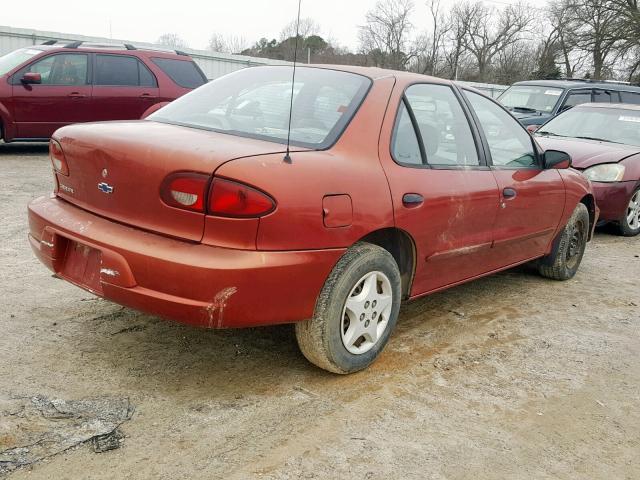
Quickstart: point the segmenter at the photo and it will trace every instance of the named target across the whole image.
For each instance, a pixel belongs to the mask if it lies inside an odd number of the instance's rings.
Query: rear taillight
[[[195,211],[204,213],[205,199],[210,178],[208,175],[192,172],[177,172],[166,177],[161,187],[160,192],[162,200],[168,205],[173,207]]]
[[[212,183],[209,194],[208,209],[209,214],[218,216],[242,218],[259,217],[263,216],[273,211],[275,207],[275,201],[268,195],[261,191],[241,183],[221,178],[215,178]]]
[[[55,171],[65,176],[69,176],[69,171],[65,156],[63,151],[60,145],[57,141],[52,139],[50,142],[49,147],[50,158],[53,165]]]

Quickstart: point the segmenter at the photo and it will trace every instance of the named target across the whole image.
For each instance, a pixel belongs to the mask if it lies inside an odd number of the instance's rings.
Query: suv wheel
[[[626,210],[619,222],[619,231],[622,236],[637,236],[640,232],[640,187],[638,187],[631,196]]]
[[[384,348],[396,324],[401,301],[401,279],[398,267],[393,257],[387,250],[369,243],[358,243],[347,251],[331,272],[318,298],[313,317],[295,325],[296,336],[301,351],[308,360],[323,369],[340,374],[352,373],[365,368],[375,360]]]
[[[579,267],[587,245],[590,225],[589,213],[585,204],[579,203],[575,209],[567,224],[561,234],[558,246],[552,253],[539,260],[538,265],[538,270],[541,275],[545,277],[557,280],[567,280],[572,278],[576,273]]]

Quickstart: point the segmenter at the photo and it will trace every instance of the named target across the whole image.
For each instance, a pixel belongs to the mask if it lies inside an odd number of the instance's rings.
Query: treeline
[[[311,19],[303,19],[300,23],[297,58],[304,62],[363,65],[411,71],[452,79],[504,84],[531,78],[573,78],[614,79],[635,82],[640,81],[640,11],[637,0],[553,0],[545,6],[521,3],[497,7],[480,1],[466,0],[444,9],[440,0],[426,0],[427,18],[417,13],[414,0],[380,0],[366,15],[358,29],[359,46],[357,51],[352,51],[321,35],[320,26]],[[211,36],[210,50],[292,61],[294,57],[296,40],[296,24],[292,22],[283,29],[279,39],[261,39],[249,47],[242,37],[225,38],[219,35]],[[416,26],[426,24],[428,28],[421,30]]]

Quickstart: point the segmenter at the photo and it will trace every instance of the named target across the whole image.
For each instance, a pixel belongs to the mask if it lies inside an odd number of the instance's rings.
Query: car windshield
[[[292,89],[292,67],[270,66],[244,69],[219,78],[174,101],[147,118],[154,121],[210,130],[225,133],[283,143],[287,141]],[[334,143],[356,111],[371,85],[371,80],[363,76],[346,72],[317,68],[299,67],[296,71],[290,136],[292,145],[321,149],[326,148]]]
[[[552,112],[563,91],[561,88],[555,88],[539,86],[517,85],[509,88],[499,97],[499,101],[506,107],[510,109],[516,109],[529,110],[537,112]]]
[[[4,75],[36,55],[42,53],[42,50],[33,48],[31,49],[20,49],[12,52],[0,57],[0,76]]]
[[[615,108],[585,108],[576,107],[563,113],[547,123],[536,133],[542,135],[592,139],[631,145],[640,146],[640,110],[631,110]]]

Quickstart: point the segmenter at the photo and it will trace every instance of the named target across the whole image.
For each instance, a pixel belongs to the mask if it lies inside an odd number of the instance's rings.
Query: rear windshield
[[[292,89],[292,68],[283,66],[249,68],[238,71],[215,80],[173,102],[148,118],[152,120],[282,143],[286,143],[287,138]],[[361,75],[325,69],[300,67],[296,71],[295,84],[293,90],[293,106],[291,122],[291,144],[323,150],[333,144],[342,132],[364,98],[372,81]]]
[[[42,53],[42,50],[36,49],[19,49],[0,57],[0,76],[1,76],[7,73],[33,57],[37,55]]]
[[[559,99],[563,90],[558,88],[539,86],[520,85],[518,86],[513,86],[508,89],[499,97],[499,101],[506,107],[512,109],[532,110],[538,112],[552,112]]]
[[[186,88],[194,89],[206,83],[208,81],[201,71],[193,61],[169,59],[165,58],[152,58],[152,61],[179,86]]]

